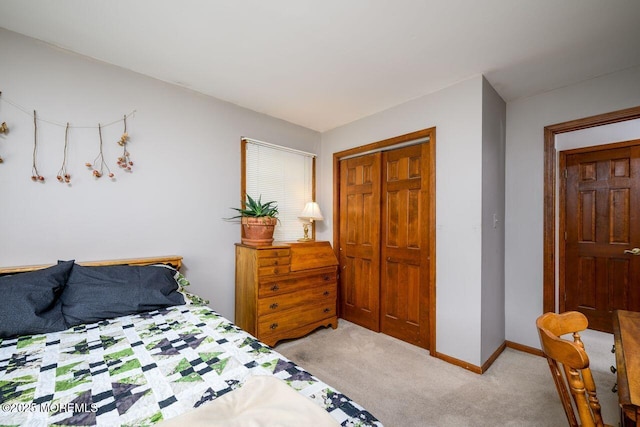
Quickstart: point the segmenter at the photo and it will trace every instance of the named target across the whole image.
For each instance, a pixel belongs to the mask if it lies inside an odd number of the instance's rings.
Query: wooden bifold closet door
[[[428,143],[414,145],[343,160],[340,164],[340,245],[341,293],[341,317],[365,327],[387,334],[424,348],[429,348],[429,278],[428,219],[429,158]]]
[[[380,224],[381,152],[341,161],[340,200],[340,260],[341,300],[341,317],[374,331],[380,331],[379,301],[380,297]]]

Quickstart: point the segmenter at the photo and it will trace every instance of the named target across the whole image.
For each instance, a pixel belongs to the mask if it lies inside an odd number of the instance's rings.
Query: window
[[[303,237],[303,223],[298,217],[307,202],[315,200],[315,154],[292,149],[247,138],[242,138],[241,145],[243,154],[242,171],[244,179],[241,189],[243,196],[247,194],[256,199],[261,196],[262,202],[277,201],[279,213],[278,217],[279,222],[275,229],[274,241],[293,241]],[[316,228],[311,228],[314,236]]]

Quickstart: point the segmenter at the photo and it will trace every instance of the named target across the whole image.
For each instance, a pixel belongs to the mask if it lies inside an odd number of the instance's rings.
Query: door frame
[[[428,226],[429,236],[429,259],[428,263],[429,273],[428,281],[429,307],[429,354],[436,356],[436,350],[436,216],[436,176],[435,172],[436,164],[436,127],[432,127],[413,132],[338,152],[333,154],[333,234],[334,250],[339,260],[340,224],[340,161],[345,158],[380,150],[386,148],[391,149],[395,146],[415,140],[428,138],[429,146],[429,185],[427,189],[429,193],[427,210],[430,218]],[[342,293],[338,292],[338,297]]]
[[[558,230],[556,230],[556,214],[559,214],[556,204],[557,166],[557,153],[555,147],[555,136],[558,134],[640,118],[640,106],[569,121],[544,127],[544,191],[543,214],[543,312],[556,312],[556,249],[555,244]]]

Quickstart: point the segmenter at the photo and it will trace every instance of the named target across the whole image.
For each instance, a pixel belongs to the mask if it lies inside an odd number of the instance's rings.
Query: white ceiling
[[[70,50],[322,132],[413,99],[482,73],[505,100],[510,101],[627,68],[640,66],[640,0],[218,0],[0,0],[0,26]]]

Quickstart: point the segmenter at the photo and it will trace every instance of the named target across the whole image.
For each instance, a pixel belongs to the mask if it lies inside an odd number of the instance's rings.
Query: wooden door
[[[587,316],[590,328],[612,333],[612,311],[618,309],[640,311],[640,257],[629,253],[631,249],[640,247],[640,139],[634,145],[610,149],[595,149],[591,151],[566,155],[566,202],[565,229],[566,233],[564,269],[565,299],[564,310],[579,310]]]
[[[381,276],[381,331],[387,334],[427,349],[429,342],[428,307],[429,291],[428,234],[429,230],[428,203],[429,156],[427,143],[397,149],[383,153],[382,214]]]
[[[381,152],[356,158],[341,160],[340,165],[340,268],[341,317],[372,330],[379,331],[380,263],[380,222]]]

